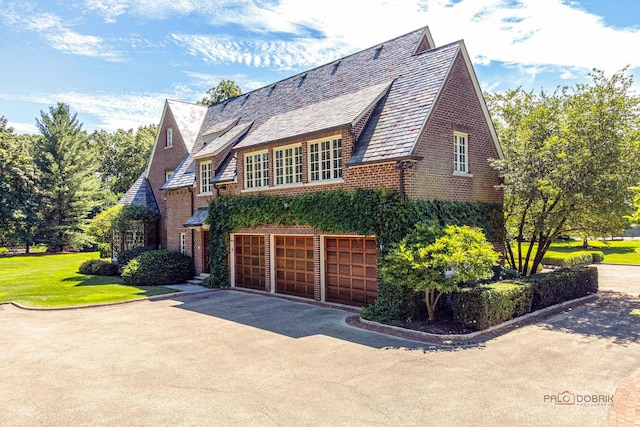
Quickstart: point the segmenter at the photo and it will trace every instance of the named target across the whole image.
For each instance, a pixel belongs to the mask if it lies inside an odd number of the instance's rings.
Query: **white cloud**
[[[0,8],[0,18],[10,26],[19,30],[26,30],[40,34],[48,43],[51,47],[62,52],[77,55],[101,58],[111,61],[119,61],[123,59],[122,54],[109,46],[103,38],[95,36],[81,34],[70,29],[60,16],[51,13],[39,12],[29,3],[13,4]]]
[[[521,66],[553,70],[563,73],[599,68],[611,73],[629,65],[640,68],[640,49],[635,49],[640,43],[640,28],[614,28],[606,25],[602,18],[580,9],[577,4],[563,0],[521,0],[516,2],[501,0],[415,0],[399,1],[377,0],[326,0],[321,3],[310,3],[297,0],[281,0],[276,4],[260,2],[224,2],[217,7],[224,12],[206,15],[210,7],[206,3],[199,10],[193,1],[179,2],[187,10],[201,15],[216,25],[231,24],[241,26],[257,36],[237,39],[224,36],[175,34],[171,37],[191,54],[199,56],[212,63],[245,63],[255,67],[271,67],[283,70],[298,69],[319,64],[341,55],[367,47],[426,25],[430,27],[436,43],[440,45],[464,38],[475,63],[485,65],[497,62],[512,66]]]
[[[19,95],[0,94],[0,99],[15,101],[31,102],[42,106],[41,111],[47,111],[48,107],[59,102],[68,104],[73,112],[77,113],[86,130],[104,129],[110,131],[121,129],[134,129],[140,126],[159,122],[165,99],[196,99],[197,92],[189,87],[177,86],[167,93],[127,93],[123,94],[103,93],[58,92],[54,93],[42,93]],[[23,132],[31,132],[35,128],[23,123],[9,123],[17,130]]]
[[[202,97],[208,89],[215,85],[222,80],[232,80],[242,88],[245,92],[257,89],[265,86],[271,82],[267,81],[257,80],[248,76],[247,74],[234,74],[226,75],[202,73],[187,71],[184,73],[192,79],[191,86],[203,88],[202,93],[198,98]]]

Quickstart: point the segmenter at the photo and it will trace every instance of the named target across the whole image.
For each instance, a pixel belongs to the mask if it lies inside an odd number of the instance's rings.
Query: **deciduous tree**
[[[206,92],[207,96],[204,97],[197,103],[205,105],[212,105],[220,102],[224,100],[233,98],[238,96],[243,93],[241,89],[234,81],[230,80],[221,80],[217,86],[211,88]]]

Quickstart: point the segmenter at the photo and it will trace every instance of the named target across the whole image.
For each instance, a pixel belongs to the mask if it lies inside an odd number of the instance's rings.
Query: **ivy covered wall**
[[[211,200],[207,222],[210,226],[209,245],[211,274],[206,282],[207,286],[220,287],[229,285],[228,256],[228,246],[230,234],[243,227],[306,225],[325,232],[334,233],[354,233],[365,236],[373,235],[386,246],[400,241],[418,222],[435,221],[443,225],[468,225],[482,228],[489,241],[501,244],[504,239],[504,228],[502,206],[483,202],[466,202],[410,200],[395,191],[385,189],[373,190],[359,189],[353,192],[340,190],[309,193],[297,196],[285,196],[249,195],[221,197]],[[397,296],[386,295],[387,291],[398,292],[380,284],[378,298],[382,300],[388,298],[397,301]]]

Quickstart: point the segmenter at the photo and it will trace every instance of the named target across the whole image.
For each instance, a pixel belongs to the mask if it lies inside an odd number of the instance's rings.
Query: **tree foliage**
[[[87,143],[87,137],[75,114],[72,115],[68,105],[59,102],[56,107],[50,107],[48,113],[41,112],[41,118],[36,120],[37,126],[41,133],[34,149],[34,161],[40,173],[38,183],[39,188],[42,193],[40,209],[44,220],[39,230],[39,237],[47,244],[50,251],[57,252],[68,246],[75,234],[79,232],[96,203],[96,194],[99,188],[99,183],[94,173],[94,156]]]
[[[620,226],[622,217],[629,212],[631,194],[628,188],[640,179],[640,145],[638,134],[640,99],[630,92],[632,77],[621,71],[608,78],[600,71],[594,70],[589,84],[579,84],[572,88],[560,88],[552,93],[527,92],[519,88],[502,94],[486,95],[504,151],[505,159],[493,162],[504,180],[505,213],[508,261],[524,275],[536,270],[549,246],[559,236],[571,233],[605,233]],[[530,245],[523,245],[523,241],[530,241]]]
[[[206,92],[206,96],[201,99],[197,104],[208,105],[212,105],[228,99],[230,99],[239,96],[243,93],[241,89],[234,81],[230,80],[221,80],[217,86],[211,88]]]
[[[33,228],[37,225],[38,211],[37,186],[34,185],[37,176],[32,157],[32,138],[15,134],[13,129],[7,126],[7,121],[4,117],[0,117],[0,241],[12,246],[21,243],[25,243],[27,247],[32,241]]]
[[[448,226],[443,229],[433,224],[417,224],[415,231],[407,236],[387,254],[382,264],[381,273],[383,281],[424,293],[429,320],[434,320],[436,305],[444,293],[455,291],[462,284],[492,277],[493,273],[492,266],[497,262],[498,256],[481,231],[467,226]]]
[[[89,142],[96,156],[96,172],[99,176],[104,188],[119,196],[126,192],[145,169],[148,161],[157,132],[157,125],[141,126],[135,131],[119,129],[112,133],[102,130],[96,131],[90,135]]]

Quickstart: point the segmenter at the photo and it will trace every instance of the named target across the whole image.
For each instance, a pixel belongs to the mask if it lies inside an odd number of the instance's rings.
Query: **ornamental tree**
[[[415,291],[425,293],[425,302],[430,322],[435,319],[435,307],[443,294],[458,290],[461,284],[489,278],[493,275],[492,266],[497,262],[498,254],[487,240],[481,230],[463,226],[448,226],[443,229],[433,224],[418,224],[415,231],[406,236],[397,246],[393,247],[383,261],[381,269],[381,277],[388,283],[406,287]]]

